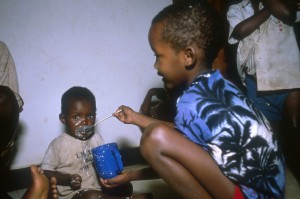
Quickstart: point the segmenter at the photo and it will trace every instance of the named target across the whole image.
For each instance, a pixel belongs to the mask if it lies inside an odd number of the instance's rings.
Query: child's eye
[[[88,117],[86,118],[90,119],[94,119],[95,117],[95,115],[88,115]]]
[[[72,118],[76,121],[77,121],[81,118],[77,115]]]

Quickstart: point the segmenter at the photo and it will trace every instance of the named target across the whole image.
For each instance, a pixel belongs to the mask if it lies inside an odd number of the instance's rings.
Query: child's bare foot
[[[49,186],[49,182],[48,178],[44,175],[42,169],[34,165],[33,165],[30,167],[32,180],[32,185],[28,188],[22,199],[46,199],[48,198]]]
[[[57,185],[57,181],[55,177],[52,177],[50,180],[50,190],[48,194],[48,199],[58,199],[58,194]]]

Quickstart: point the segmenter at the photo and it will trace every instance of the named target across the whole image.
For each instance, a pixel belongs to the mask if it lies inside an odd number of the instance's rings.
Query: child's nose
[[[87,118],[83,118],[82,124],[84,125],[88,124],[88,119]]]

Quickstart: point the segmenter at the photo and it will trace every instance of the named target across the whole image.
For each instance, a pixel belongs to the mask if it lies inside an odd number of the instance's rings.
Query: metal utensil
[[[114,116],[113,115],[113,114],[110,115],[101,120],[97,122],[93,125],[83,125],[76,129],[75,136],[80,139],[84,139],[83,140],[89,137],[93,132],[94,127],[98,124]],[[120,109],[115,112],[116,113],[118,113],[122,111],[122,109]]]

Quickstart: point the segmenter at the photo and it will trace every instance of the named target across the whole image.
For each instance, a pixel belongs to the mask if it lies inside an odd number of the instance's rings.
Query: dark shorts
[[[278,121],[282,119],[282,110],[283,112],[284,103],[289,93],[288,91],[284,92],[268,94],[258,94],[257,92],[257,88],[256,81],[250,77],[246,75],[246,79],[247,97],[251,100],[252,100],[255,106],[260,110],[261,110],[266,117],[269,121]]]

